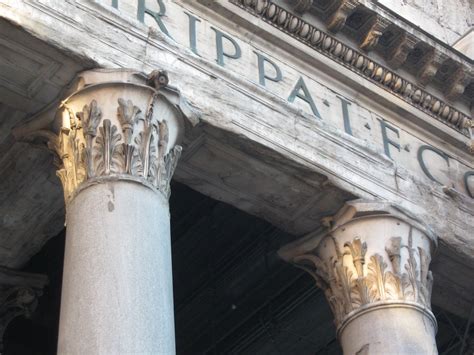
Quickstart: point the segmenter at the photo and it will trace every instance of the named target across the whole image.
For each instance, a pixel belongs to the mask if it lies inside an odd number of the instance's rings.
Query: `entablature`
[[[474,149],[472,141],[474,124],[468,112],[472,103],[473,69],[469,59],[464,57],[452,49],[443,48],[439,50],[433,46],[434,40],[427,41],[420,31],[409,32],[399,27],[392,21],[365,7],[355,0],[333,1],[325,1],[323,17],[327,32],[322,30],[308,18],[288,10],[286,6],[264,0],[228,0],[315,50],[339,63],[433,117],[465,135],[471,139],[470,150]],[[314,7],[321,6],[321,2],[289,1],[296,7],[296,11],[313,11]],[[347,32],[358,38],[358,49],[355,49],[336,33],[347,26]],[[375,56],[368,52],[376,49],[383,54]],[[384,58],[385,64],[380,64],[380,58]],[[441,89],[434,87],[435,82]],[[421,37],[416,37],[419,32]]]

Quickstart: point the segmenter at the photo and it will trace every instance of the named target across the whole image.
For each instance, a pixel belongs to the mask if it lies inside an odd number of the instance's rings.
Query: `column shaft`
[[[167,88],[168,78],[164,71],[153,71],[148,77],[131,70],[88,70],[80,74],[72,87],[70,94],[55,111],[55,121],[50,130],[40,130],[35,136],[48,139],[48,147],[56,153],[57,174],[63,184],[66,206],[66,244],[61,306],[58,354],[175,354],[169,207],[170,182],[182,149],[178,144],[182,137],[183,115],[179,105],[180,101],[178,90]]]
[[[372,354],[404,354],[408,355],[417,354],[437,354],[435,335],[436,331],[433,325],[434,318],[431,312],[427,312],[419,307],[401,302],[394,302],[392,305],[387,303],[380,307],[372,307],[354,317],[347,326],[340,330],[340,335],[339,339],[345,354],[355,355]]]
[[[168,202],[163,195],[135,182],[124,180],[91,185],[82,190],[68,206],[67,215],[67,233],[58,353],[63,354],[125,354],[136,353],[145,354],[171,354],[175,352],[170,234],[169,211]]]

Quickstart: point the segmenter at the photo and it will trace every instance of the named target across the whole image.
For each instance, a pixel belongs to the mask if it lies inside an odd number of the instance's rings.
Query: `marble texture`
[[[58,350],[58,354],[171,354],[175,353],[171,254],[169,210],[167,199],[161,194],[133,181],[116,181],[92,185],[82,190],[71,203],[67,211],[67,229]]]

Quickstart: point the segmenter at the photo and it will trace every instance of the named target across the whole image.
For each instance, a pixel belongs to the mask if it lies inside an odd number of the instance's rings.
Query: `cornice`
[[[467,55],[459,51],[455,47],[451,46],[427,32],[422,30],[419,26],[407,20],[377,1],[364,1],[363,3],[359,1],[359,5],[376,12],[386,18],[390,23],[395,24],[402,29],[416,37],[418,42],[424,42],[429,44],[435,48],[439,53],[447,56],[453,60],[469,69],[472,66],[473,62]],[[356,1],[358,0],[351,0]]]
[[[424,31],[420,27],[397,14],[377,1],[369,0],[326,0],[322,2],[312,2],[302,10],[298,0],[286,0],[298,14],[311,13],[324,22],[328,30],[332,33],[336,33],[342,30],[355,39],[359,48],[366,52],[375,51],[382,56],[391,69],[396,69],[403,66],[414,74],[418,79],[423,76],[419,83],[422,87],[429,82],[440,88],[447,99],[451,102],[462,97],[472,105],[474,98],[471,93],[474,86],[474,79],[473,60],[465,53],[461,53],[455,47],[450,46]],[[427,77],[423,65],[429,64],[431,76]],[[446,81],[454,84],[446,86]]]
[[[474,121],[469,117],[455,108],[446,101],[428,92],[420,86],[404,78],[391,69],[377,62],[368,56],[340,41],[334,36],[329,34],[288,11],[282,7],[266,0],[228,0],[232,3],[240,7],[248,12],[282,31],[368,80],[434,118],[468,137],[473,138]]]

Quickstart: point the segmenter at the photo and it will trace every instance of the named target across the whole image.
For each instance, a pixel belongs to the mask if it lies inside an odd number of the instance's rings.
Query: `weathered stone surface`
[[[471,29],[456,42],[453,46],[455,48],[462,53],[472,60],[474,60],[474,27],[471,26]]]
[[[62,182],[66,204],[66,239],[58,348],[58,354],[114,354],[146,353],[175,354],[172,273],[169,204],[170,184],[181,150],[180,142],[184,125],[183,109],[179,104],[175,106],[172,101],[178,101],[176,93],[167,89],[168,79],[167,74],[156,69],[147,78],[131,70],[122,69],[110,70],[98,69],[83,72],[79,75],[70,95],[53,111],[58,129],[34,131],[24,139],[47,138],[48,147],[57,155],[58,175]]]
[[[163,18],[173,38],[164,35],[150,16],[146,16],[145,25],[136,20],[136,9],[126,1],[120,10],[113,9],[109,3],[30,1],[7,3],[0,4],[2,15],[22,26],[46,42],[55,37],[54,45],[78,58],[91,58],[104,67],[128,67],[148,72],[157,67],[168,69],[170,77],[191,105],[202,113],[200,127],[191,132],[185,147],[183,161],[176,174],[179,180],[218,199],[226,201],[262,217],[295,234],[302,234],[320,227],[320,217],[329,211],[337,210],[345,200],[357,196],[372,199],[382,199],[401,205],[431,223],[444,244],[443,249],[453,254],[463,264],[461,273],[471,273],[474,266],[472,241],[473,209],[472,200],[463,186],[462,174],[473,167],[472,156],[466,150],[469,138],[353,72],[344,66],[300,43],[264,21],[237,9],[227,2],[210,4],[211,9],[197,3],[166,2],[169,15]],[[454,183],[454,188],[433,182],[422,172],[416,158],[417,147],[427,141],[455,158],[447,171],[444,165],[434,173],[445,185]],[[245,52],[241,61],[226,57],[224,66],[216,64],[215,32],[211,25],[236,38]],[[267,87],[259,86],[256,57],[252,50],[258,50],[278,61],[285,73],[285,79],[280,83],[269,82]],[[307,103],[297,98],[292,104],[287,100],[300,75],[304,75],[322,117],[317,120]],[[401,150],[389,147],[393,160],[386,157],[380,128],[384,118],[399,129]],[[183,24],[189,20],[182,6],[193,11],[199,18],[198,57],[188,48],[188,31],[183,31]],[[350,112],[353,118],[353,136],[344,133],[341,105],[336,92],[351,101]],[[263,187],[245,194],[255,180]],[[447,276],[451,281],[460,277],[457,271]],[[61,37],[54,36],[59,23],[62,31]],[[220,149],[224,145],[228,148],[212,155],[210,151]],[[455,107],[466,112],[466,105],[460,104]],[[437,155],[428,159],[444,163]],[[149,4],[153,11],[159,10],[156,4]],[[283,63],[293,63],[290,69]],[[87,41],[82,40],[87,31]]]
[[[117,181],[93,185],[82,191],[69,205],[67,234],[62,292],[58,354],[90,354],[151,353],[174,354],[174,334],[170,232],[168,202],[164,196],[142,185],[128,181]]]
[[[422,221],[418,220],[408,212],[381,202],[356,200],[348,203],[334,216],[328,219],[326,223],[327,230],[313,233],[283,247],[279,251],[279,255],[286,261],[292,263],[308,272],[314,279],[317,286],[323,290],[334,316],[338,335],[345,354],[356,354],[366,348],[367,354],[437,354],[435,336],[437,326],[435,318],[431,311],[431,296],[433,277],[429,268],[433,252],[437,243],[436,237]]]
[[[472,1],[468,0],[459,0],[455,2],[443,0],[405,0],[401,1],[379,0],[378,2],[390,9],[395,13],[420,27],[427,32],[450,45],[451,45],[467,32],[474,24],[472,15],[474,10]]]

